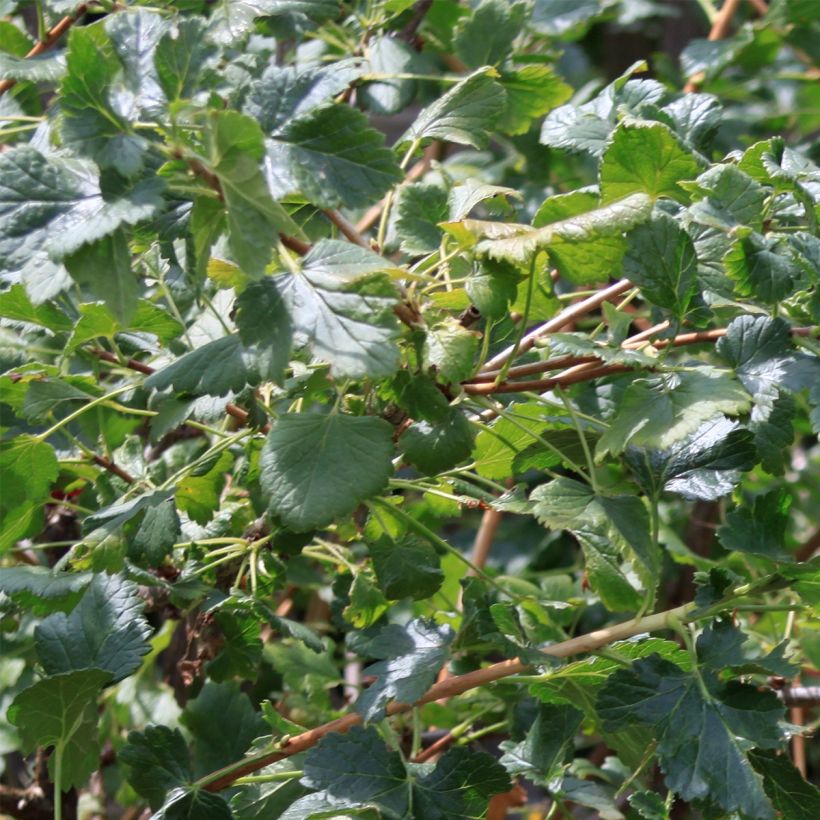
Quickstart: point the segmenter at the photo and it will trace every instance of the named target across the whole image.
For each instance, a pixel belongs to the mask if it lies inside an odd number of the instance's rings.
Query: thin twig
[[[715,41],[723,39],[727,36],[731,27],[732,20],[740,5],[742,0],[726,0],[716,17],[707,38],[710,41]],[[698,90],[705,77],[705,72],[699,72],[688,80],[683,89],[685,93],[692,93]]]
[[[218,770],[200,779],[196,785],[212,792],[219,791],[229,786],[238,778],[252,773],[273,763],[311,748],[327,735],[336,732],[345,732],[363,721],[358,713],[350,713],[340,718],[295,736],[284,739],[277,750],[259,754]],[[645,632],[652,632],[669,628],[669,624],[686,620],[694,605],[686,604],[674,609],[621,623],[552,645],[542,650],[548,656],[561,658],[592,651],[619,640],[626,639]],[[433,685],[415,705],[421,705],[445,698],[450,698],[468,691],[525,671],[530,666],[517,659],[504,661],[460,675],[450,677]],[[388,704],[386,711],[389,716],[412,710],[414,705],[394,702]]]
[[[350,241],[364,248],[370,249],[370,244],[358,231],[355,226],[346,219],[339,211],[332,209],[325,209],[323,212],[334,226]]]
[[[429,746],[418,753],[413,759],[413,763],[422,763],[427,761],[433,757],[449,748],[457,739],[453,732],[449,731]]]
[[[755,10],[760,16],[764,16],[768,13],[769,9],[767,3],[763,0],[749,0],[750,5],[752,5]]]
[[[471,559],[474,566],[480,569],[484,569],[492,544],[503,514],[500,510],[490,508],[484,511],[480,525],[475,538]],[[475,575],[474,571],[471,567],[466,574]]]
[[[558,331],[568,323],[592,311],[604,302],[629,290],[633,285],[629,280],[624,279],[566,308],[550,320],[532,330],[523,337],[518,345],[516,355],[520,355],[530,350],[538,339],[549,333]],[[515,346],[510,346],[486,362],[481,372],[500,368],[516,350]]]
[[[547,379],[514,382],[470,384],[463,385],[464,391],[469,394],[480,395],[486,395],[502,393],[513,393],[525,391],[543,391],[558,387],[562,387],[602,377],[630,371],[632,367],[619,364],[596,366],[592,364],[581,364],[571,372]]]
[[[120,478],[128,484],[132,484],[136,482],[135,478],[122,468],[109,459],[103,456],[97,454],[93,454],[93,461],[98,465]]]
[[[412,166],[405,175],[404,183],[414,182],[426,174],[435,158],[440,154],[443,144],[439,141],[435,141],[426,148],[421,159]],[[367,210],[355,226],[357,233],[364,234],[377,224],[387,200],[386,197]]]
[[[35,57],[51,49],[68,29],[84,15],[87,9],[87,4],[80,4],[72,14],[64,17],[48,31],[45,38],[34,45],[29,52],[25,55],[25,59]],[[0,97],[16,84],[16,80],[8,79],[0,82]]]

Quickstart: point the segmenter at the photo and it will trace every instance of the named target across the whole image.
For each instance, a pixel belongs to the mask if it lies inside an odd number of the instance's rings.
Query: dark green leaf
[[[153,815],[154,820],[232,820],[233,816],[228,805],[221,796],[199,789],[176,788],[170,793],[166,802],[157,813]]]
[[[396,341],[398,330],[393,310],[397,300],[396,290],[384,272],[392,265],[373,252],[337,240],[325,240],[316,244],[304,260],[302,274],[292,275],[281,283],[282,293],[290,311],[295,330],[307,337],[315,355],[329,362],[335,376],[352,378],[388,376],[398,368],[399,356]]]
[[[790,820],[814,820],[820,810],[820,790],[813,784],[807,782],[785,755],[776,756],[774,752],[757,750],[750,753],[749,758],[756,771],[764,777],[763,787],[775,808],[783,818]]]
[[[270,499],[270,510],[292,529],[303,531],[324,526],[336,519],[352,512],[360,502],[383,489],[392,470],[392,426],[380,419],[335,413],[325,416],[306,414],[284,414],[273,424],[262,455],[262,485]]]
[[[439,558],[433,547],[426,542],[412,536],[406,536],[394,542],[387,538],[383,538],[368,545],[379,586],[386,597],[391,600],[397,600],[407,597],[420,600],[431,597],[441,586],[444,580]]]
[[[147,143],[145,139],[135,134],[128,123],[112,106],[113,83],[122,68],[111,42],[101,24],[83,27],[74,27],[70,32],[67,55],[67,72],[61,86],[62,135],[65,142],[79,153],[92,159],[102,168],[112,167],[125,176],[133,176],[142,171]]]
[[[84,245],[78,250],[65,258],[65,266],[72,277],[80,286],[88,289],[94,296],[103,300],[108,308],[119,321],[127,325],[135,313],[140,286],[132,270],[131,257],[127,236],[122,229],[118,229],[111,234],[90,244]]]
[[[169,555],[174,544],[179,540],[181,532],[181,526],[173,500],[169,499],[157,505],[148,508],[138,528],[129,547],[129,556],[138,562],[150,566],[157,566],[161,565],[165,557]]]
[[[98,738],[96,700],[103,686],[110,681],[111,673],[98,669],[87,669],[50,676],[26,688],[15,697],[8,709],[8,721],[17,727],[23,751],[30,753],[38,747],[55,747],[48,761],[49,775],[54,779],[57,765],[61,767],[61,788],[66,789],[83,786],[90,774],[98,767],[100,746]]]
[[[741,296],[755,297],[766,303],[774,303],[784,298],[792,289],[797,270],[791,258],[784,253],[785,248],[779,239],[766,237],[754,232],[747,228],[740,228],[735,231],[735,239],[723,260],[727,274],[735,283],[736,292]]]
[[[247,695],[240,691],[237,683],[213,683],[207,682],[197,697],[189,702],[179,719],[194,737],[194,775],[199,776],[210,773],[221,767],[240,759],[256,737],[265,734],[266,725],[260,714],[256,711]],[[224,727],[231,727],[227,733]]]
[[[747,646],[747,636],[727,618],[714,621],[705,628],[697,640],[697,650],[698,658],[703,665],[717,671],[730,667],[739,674],[756,674],[774,675],[790,678],[798,671],[798,667],[784,658],[787,640],[778,645],[769,654],[764,656]]]
[[[55,571],[46,567],[21,565],[0,568],[0,591],[22,606],[38,614],[45,614],[57,609],[69,609],[89,583],[92,577],[91,573]]]
[[[271,820],[283,817],[286,810],[307,793],[307,789],[301,785],[297,777],[290,780],[253,783],[245,786],[235,794],[231,800],[231,809],[236,820]],[[295,771],[295,766],[288,761],[284,761],[260,770],[259,775],[282,775],[290,771]]]
[[[159,83],[168,100],[186,99],[192,97],[204,66],[216,53],[215,47],[206,39],[203,22],[199,18],[193,17],[179,20],[174,30],[163,34],[157,45],[154,60]]]
[[[70,614],[56,613],[46,618],[35,630],[35,643],[39,660],[48,674],[54,674],[92,668],[106,670],[114,682],[125,678],[140,666],[142,656],[150,650],[147,640],[152,631],[142,614],[143,601],[137,594],[137,585],[120,577],[100,574],[93,578],[80,601]]]
[[[736,683],[722,684],[705,671],[698,677],[657,656],[634,662],[632,669],[616,671],[601,691],[598,700],[598,709],[607,730],[615,730],[634,724],[652,726],[658,739],[658,755],[668,786],[687,800],[708,799],[728,811],[739,810],[752,818],[772,818],[771,805],[763,790],[762,781],[749,764],[747,742],[763,748],[775,748],[780,745],[782,736],[779,724],[784,709],[774,694],[758,692],[754,687]]]
[[[623,274],[641,289],[642,294],[651,302],[672,312],[673,316],[680,321],[686,314],[697,291],[697,258],[692,240],[673,218],[660,214],[650,222],[635,228],[630,234],[628,240],[629,245],[623,260]]]
[[[133,731],[129,733],[127,744],[119,751],[118,758],[125,764],[129,783],[140,796],[144,797],[155,810],[161,806],[168,791],[191,782],[193,778],[187,745],[181,733],[176,729],[172,730],[166,726],[149,726],[141,732]]]
[[[492,79],[497,72],[481,68],[457,84],[422,111],[411,126],[399,140],[400,144],[427,139],[440,139],[481,148],[488,143],[488,133],[505,108],[506,96],[502,87]]]
[[[442,233],[437,223],[447,221],[449,213],[447,192],[437,184],[419,183],[402,187],[396,209],[395,230],[401,242],[401,249],[408,253],[417,255],[434,252],[439,249],[442,239]]]
[[[268,147],[269,174],[274,175],[273,189],[284,194],[298,190],[312,203],[325,207],[360,207],[372,204],[401,179],[401,173],[392,151],[384,146],[384,136],[378,131],[369,127],[366,116],[348,105],[334,105],[313,109],[280,127]]]
[[[457,408],[452,408],[445,420],[432,423],[425,421],[415,422],[409,426],[399,439],[397,445],[403,452],[407,460],[422,473],[433,475],[449,470],[470,456],[473,444],[473,434],[471,425],[464,414]]]
[[[572,706],[541,703],[538,707],[535,719],[523,740],[517,743],[505,741],[501,744],[504,754],[500,761],[510,775],[523,775],[529,779],[539,782],[545,782],[550,780],[556,768],[563,764],[571,747],[571,742],[579,728],[584,714]]]
[[[392,700],[408,704],[414,704],[434,682],[440,669],[449,656],[449,646],[455,636],[450,626],[439,626],[430,621],[415,619],[402,628],[394,623],[384,627],[367,645],[368,655],[383,659],[364,670],[364,674],[377,676],[377,680],[359,696],[354,707],[367,721],[378,721],[384,717],[387,704]]]
[[[727,514],[725,523],[718,531],[718,537],[721,543],[726,549],[758,555],[774,560],[788,560],[790,556],[784,550],[785,533],[789,518],[789,512],[792,502],[792,497],[784,488],[756,496],[750,505],[741,507]]]

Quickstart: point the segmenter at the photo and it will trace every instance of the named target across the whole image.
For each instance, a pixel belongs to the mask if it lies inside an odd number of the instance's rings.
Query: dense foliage
[[[2,811],[18,817],[297,818],[476,818],[548,809],[550,816],[820,818],[820,791],[800,774],[820,771],[788,700],[820,665],[818,524],[820,433],[820,148],[820,4],[815,0],[675,4],[638,0],[182,0],[170,3],[0,0],[0,467],[2,474],[0,553]],[[678,58],[651,52],[678,14],[702,27]],[[613,50],[639,36],[649,62],[619,63]]]

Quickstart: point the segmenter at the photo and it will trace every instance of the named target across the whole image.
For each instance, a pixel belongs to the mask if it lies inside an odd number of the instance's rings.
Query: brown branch
[[[120,478],[124,481],[129,484],[135,483],[136,479],[123,469],[106,457],[94,453],[93,456],[93,461],[98,465]]]
[[[731,27],[732,20],[740,5],[742,0],[726,0],[723,6],[718,13],[713,23],[707,39],[710,41],[715,41],[723,39],[727,36]],[[688,80],[683,89],[685,93],[689,93],[696,92],[699,88],[705,77],[705,72],[699,72]]]
[[[399,37],[409,43],[415,42],[417,32],[433,3],[433,0],[419,0],[415,4],[412,16],[410,20],[401,32]]]
[[[462,387],[467,394],[484,395],[502,393],[512,393],[524,391],[543,391],[558,387],[563,387],[593,379],[625,372],[632,370],[630,366],[617,364],[596,367],[590,364],[578,365],[576,372],[563,374],[552,378],[547,379],[499,383],[466,384]]]
[[[97,348],[91,348],[87,351],[99,359],[131,369],[146,375],[150,375],[157,371],[156,369],[135,359],[128,359],[121,362],[113,353]],[[225,408],[226,414],[236,419],[243,425],[248,423],[249,415],[247,411],[232,403],[228,403]],[[267,433],[270,429],[270,425],[266,424],[260,429],[262,433]]]
[[[213,792],[229,787],[237,778],[250,774],[273,763],[311,748],[329,733],[346,731],[363,721],[358,713],[351,713],[313,729],[283,740],[276,751],[261,754],[216,771],[198,781],[197,786]],[[546,656],[561,658],[593,651],[616,641],[626,639],[645,632],[653,632],[668,628],[670,623],[686,620],[693,605],[687,604],[671,610],[624,622],[549,646],[542,650]],[[421,705],[445,698],[449,698],[507,677],[524,672],[529,666],[518,659],[504,661],[460,675],[450,677],[433,685],[415,705]],[[410,711],[414,705],[394,702],[388,704],[386,711],[389,716]]]
[[[297,238],[280,233],[279,238],[284,246],[301,256],[306,255],[311,249],[311,244]]]
[[[366,249],[370,249],[370,244],[359,232],[356,227],[345,218],[339,211],[332,209],[324,209],[323,212],[334,226],[350,241]]]
[[[578,356],[566,355],[510,368],[507,373],[508,379],[570,367],[600,363],[601,359],[594,356]],[[660,339],[651,343],[657,350],[672,346],[676,347],[714,342],[727,333],[726,327],[717,329],[681,334],[671,339]],[[668,323],[661,323],[626,340],[620,347],[627,349],[636,349],[646,342],[647,337],[663,328]],[[501,368],[477,374],[464,383],[465,386],[493,382],[502,373]],[[818,330],[812,327],[790,328],[791,334],[795,336],[810,336]],[[571,374],[567,372],[556,378],[563,379]],[[506,385],[515,385],[515,382],[507,381]]]
[[[422,750],[413,758],[412,762],[417,763],[422,763],[427,761],[441,752],[443,752],[457,740],[456,735],[451,731],[449,731],[426,748]]]
[[[749,0],[750,4],[760,16],[764,16],[768,13],[769,9],[767,3],[763,0]]]
[[[566,308],[550,320],[532,330],[524,336],[518,346],[512,345],[486,362],[481,372],[485,372],[500,367],[513,355],[520,355],[530,350],[538,339],[549,333],[557,331],[570,322],[592,311],[604,302],[629,290],[633,285],[629,280],[623,279]]]
[[[491,546],[503,515],[501,511],[494,508],[488,508],[483,514],[481,522],[475,538],[471,559],[473,566],[468,571],[467,575],[475,575],[476,571],[485,567]]]
[[[811,559],[818,550],[820,550],[820,530],[818,528],[810,538],[797,549],[794,555],[795,560],[803,562]]]
[[[426,174],[434,160],[440,155],[443,144],[439,141],[433,141],[425,150],[421,159],[412,166],[405,176],[404,183],[414,182]],[[355,226],[355,230],[360,234],[364,234],[378,222],[386,202],[386,197],[367,210]]]
[[[45,38],[34,45],[30,51],[25,55],[25,59],[35,57],[51,49],[68,29],[84,15],[87,9],[87,4],[80,4],[72,14],[64,17],[48,31]],[[16,80],[8,79],[0,82],[0,97],[16,84]]]

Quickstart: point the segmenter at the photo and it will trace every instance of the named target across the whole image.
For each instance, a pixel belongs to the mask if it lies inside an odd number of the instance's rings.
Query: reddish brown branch
[[[345,732],[362,722],[360,714],[352,713],[285,740],[278,750],[263,754],[215,772],[199,781],[198,785],[209,791],[219,791],[231,785],[237,778],[248,775],[273,763],[311,748],[327,735],[334,732]],[[672,610],[628,621],[555,644],[543,650],[545,655],[561,658],[592,651],[615,641],[625,639],[644,632],[651,632],[668,628],[670,621],[686,619],[692,605],[686,605]],[[415,706],[454,696],[524,671],[528,668],[520,659],[504,661],[460,675],[449,677],[433,685]],[[388,716],[403,713],[412,709],[414,705],[392,702],[386,708]]]
[[[715,41],[723,39],[728,35],[732,22],[734,16],[741,4],[741,0],[726,0],[723,6],[718,13],[713,23],[707,39],[710,41]],[[705,72],[700,72],[690,78],[684,87],[684,93],[690,93],[697,91],[705,77]]]
[[[422,763],[427,761],[438,754],[444,751],[456,741],[456,737],[452,732],[448,732],[434,742],[428,747],[419,752],[413,759],[413,763]]]
[[[98,465],[120,478],[124,481],[129,484],[135,483],[136,479],[123,469],[106,457],[97,454],[93,454],[93,461]]]
[[[84,15],[87,9],[87,4],[80,4],[72,14],[64,17],[48,31],[45,38],[34,45],[30,51],[25,55],[25,59],[35,57],[51,49],[68,29]],[[0,82],[0,97],[16,84],[16,80],[8,79]]]

